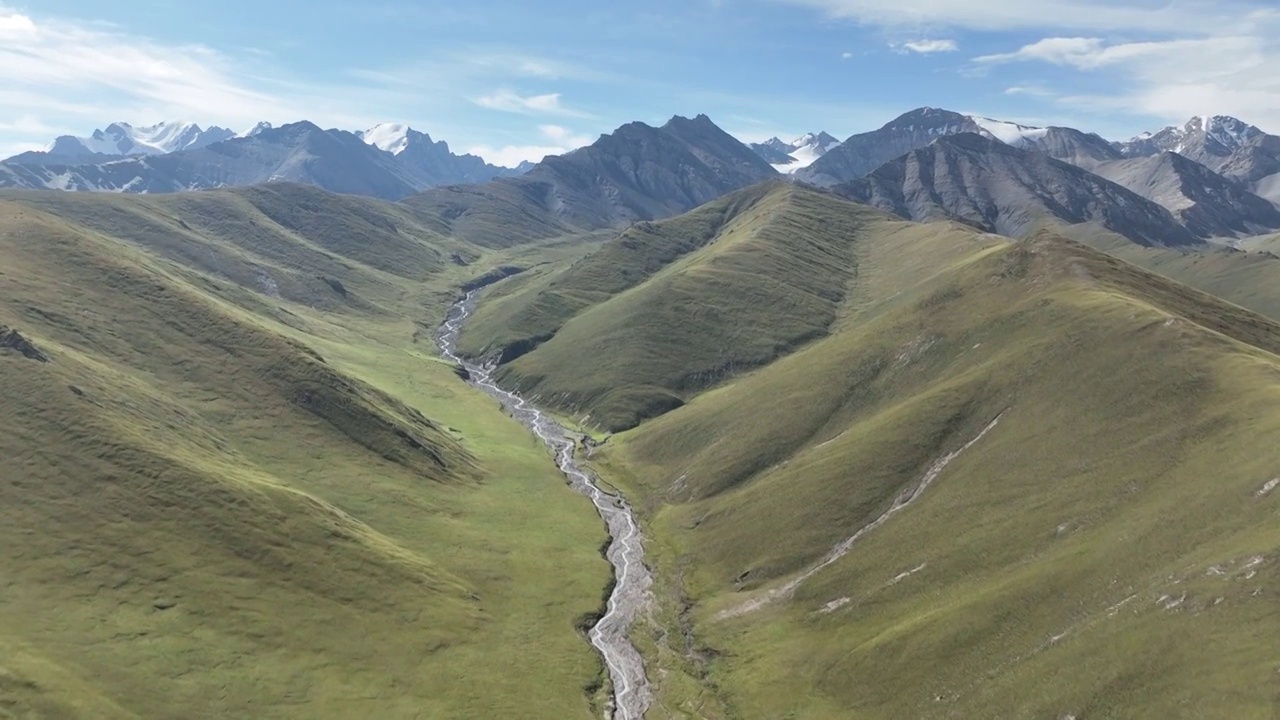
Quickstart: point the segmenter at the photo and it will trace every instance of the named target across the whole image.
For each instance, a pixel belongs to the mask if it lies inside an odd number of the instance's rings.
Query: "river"
[[[467,369],[472,384],[499,400],[509,413],[543,441],[554,455],[557,464],[572,489],[590,499],[606,525],[611,539],[605,555],[614,569],[615,584],[607,603],[606,612],[589,632],[590,642],[600,653],[608,669],[613,687],[612,720],[641,720],[651,701],[651,694],[642,658],[629,638],[630,629],[647,601],[652,578],[644,562],[643,539],[631,508],[623,497],[603,490],[593,475],[578,464],[575,456],[576,442],[572,433],[521,397],[498,386],[492,377],[493,368],[473,362],[458,355],[457,343],[460,332],[474,309],[479,290],[473,290],[451,308],[437,334],[437,343],[444,357]]]

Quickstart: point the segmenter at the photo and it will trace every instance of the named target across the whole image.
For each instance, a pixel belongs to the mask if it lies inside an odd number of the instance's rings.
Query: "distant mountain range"
[[[236,137],[236,132],[213,125],[206,130],[191,122],[162,122],[153,126],[135,127],[127,123],[119,122],[107,126],[106,130],[98,129],[88,137],[62,136],[56,138],[47,150],[47,155],[68,161],[77,161],[98,156],[160,155],[185,150],[193,150]]]
[[[404,201],[445,231],[492,246],[675,216],[739,188],[780,176],[822,187],[914,220],[950,218],[1006,235],[1026,234],[1045,222],[1094,223],[1141,244],[1180,246],[1215,238],[1237,238],[1280,230],[1280,211],[1271,199],[1280,198],[1280,138],[1229,116],[1199,118],[1119,143],[1069,127],[1037,127],[928,107],[910,111],[875,130],[854,135],[842,142],[824,131],[744,146],[702,114],[691,119],[677,116],[658,128],[630,122],[586,147],[512,169],[496,167],[473,155],[455,155],[446,144],[403,124],[381,124],[359,132],[327,130],[305,121],[276,128],[265,122],[240,135],[224,128],[174,122],[140,128],[117,122],[86,137],[59,136],[45,152],[25,153],[0,163],[0,187],[147,193],[162,193],[283,181],[306,183],[337,192]]]
[[[1269,197],[1280,197],[1280,139],[1231,117],[1195,118],[1180,128],[1169,128],[1124,142],[1110,142],[1097,135],[1063,127],[1033,127],[934,108],[921,108],[904,114],[875,131],[854,135],[794,175],[799,180],[863,199],[903,216],[917,219],[948,217],[1014,236],[1035,225],[1034,219],[1051,216],[1068,223],[1095,221],[1140,243],[1180,245],[1188,241],[1184,232],[1170,234],[1168,222],[1151,212],[1151,202],[1165,209],[1180,229],[1199,239],[1253,235],[1280,227],[1280,213]],[[1134,193],[1144,204],[1135,206],[1133,197],[1116,193],[1112,183]],[[1041,162],[1044,157],[1075,166],[1073,170]],[[945,140],[966,135],[974,136],[959,142]]]
[[[925,107],[904,114],[877,130],[852,136],[797,173],[797,178],[815,185],[827,187],[861,178],[888,162],[927,145],[939,138],[966,133],[973,133],[1014,147],[1046,153],[1059,159],[1107,160],[1121,158],[1122,154],[1101,137],[1069,128],[1040,128],[959,113],[937,108]]]
[[[324,129],[305,121],[276,128],[263,121],[241,136],[218,126],[205,130],[193,123],[166,123],[140,128],[117,122],[86,137],[61,136],[45,152],[26,152],[0,163],[0,187],[141,193],[174,192],[285,181],[313,184],[332,191],[397,200],[424,189],[447,184],[484,182],[496,177],[521,173],[532,166],[510,169],[491,165],[475,155],[455,155],[445,142],[434,141],[426,134],[401,124],[386,124],[356,133]]]
[[[658,219],[681,213],[731,192],[780,175],[767,161],[714,124],[705,114],[691,119],[676,115],[658,129],[640,122],[627,123],[591,145],[559,156],[548,157],[520,177],[498,179],[482,185],[442,187],[423,192],[407,200],[406,204],[447,224],[443,231],[486,245],[509,245],[528,239],[612,227],[632,222]]]
[[[750,147],[777,170],[784,173],[793,173],[810,165],[829,151],[841,144],[838,139],[825,132],[806,134],[789,142],[774,137],[762,143],[751,143]]]
[[[993,233],[1022,238],[1041,228],[1045,220],[1075,224],[1093,222],[1144,245],[1176,246],[1198,244],[1199,238],[1179,222],[1168,209],[1098,175],[1040,153],[1026,150],[972,132],[946,136],[883,165],[866,177],[834,187],[836,193],[914,221],[959,220]]]

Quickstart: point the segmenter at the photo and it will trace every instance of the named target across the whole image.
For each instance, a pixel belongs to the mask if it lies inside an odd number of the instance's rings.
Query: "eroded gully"
[[[608,669],[613,687],[612,719],[617,720],[641,720],[650,702],[651,696],[642,658],[629,638],[630,628],[646,602],[652,579],[643,559],[642,537],[631,508],[623,497],[603,491],[591,474],[580,467],[575,458],[575,440],[564,427],[519,396],[499,387],[492,378],[492,367],[474,363],[458,355],[457,343],[460,332],[473,311],[479,290],[473,290],[451,308],[437,335],[437,343],[444,357],[465,367],[472,384],[499,400],[512,415],[542,440],[555,455],[556,462],[572,489],[590,499],[607,526],[611,539],[605,555],[614,569],[615,584],[607,603],[606,612],[589,632],[590,642],[600,653]]]

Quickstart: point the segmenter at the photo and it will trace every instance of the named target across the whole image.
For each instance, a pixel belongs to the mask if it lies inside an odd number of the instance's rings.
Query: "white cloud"
[[[523,96],[513,91],[504,89],[485,96],[475,98],[472,102],[484,108],[506,112],[525,114],[545,114],[575,117],[586,117],[584,113],[573,110],[562,105],[560,92],[539,95]]]
[[[0,3],[0,106],[21,122],[5,122],[0,139],[10,147],[48,144],[54,133],[83,133],[117,120],[146,125],[163,120],[190,119],[244,130],[263,118],[278,123],[307,118],[326,125],[363,127],[373,121],[385,94],[381,88],[298,83],[258,59],[244,60],[204,46],[166,44],[103,24],[88,24],[16,12]],[[358,91],[364,102],[351,101]]]
[[[8,11],[8,15],[3,13],[7,12],[0,10],[0,37],[8,39],[27,37],[34,35],[36,31],[35,23],[27,16]]]
[[[525,161],[537,162],[549,155],[559,155],[592,143],[596,139],[586,135],[577,134],[561,126],[555,125],[540,125],[538,129],[545,143],[530,145],[508,145],[501,147],[495,147],[480,145],[469,148],[467,152],[482,157],[489,163],[504,167],[515,167]]]
[[[116,32],[55,21],[38,21],[15,12],[0,9],[0,65],[6,69],[0,80],[0,93],[29,100],[17,109],[35,113],[44,109],[45,104],[67,104],[63,101],[117,106],[125,104],[166,117],[184,117],[195,113],[215,115],[226,121],[246,121],[258,115],[263,107],[278,104],[270,95],[246,87],[231,79],[226,59],[203,46],[163,47],[145,39],[125,36]]]
[[[989,67],[1018,62],[1042,63],[1074,69],[1093,77],[1105,72],[1108,82],[1098,85],[1116,88],[1115,92],[1066,96],[1057,102],[1098,110],[1156,116],[1172,122],[1183,121],[1192,115],[1227,114],[1280,130],[1280,76],[1273,71],[1280,63],[1280,43],[1275,39],[1280,28],[1280,19],[1272,18],[1270,22],[1255,24],[1253,33],[1142,42],[1111,42],[1098,38],[1046,38],[1011,52],[977,58],[974,62]]]
[[[1256,11],[1266,11],[1272,4],[1263,0],[1218,0],[1214,2],[1187,2],[1183,0],[905,0],[775,0],[779,2],[816,9],[833,18],[852,20],[862,24],[886,27],[948,27],[984,30],[1001,30],[1039,28],[1109,30],[1130,30],[1146,32],[1179,32],[1191,27],[1209,27],[1203,23],[1228,21]]]
[[[575,148],[584,146],[593,142],[595,139],[589,136],[576,134],[569,130],[563,127],[555,125],[540,125],[539,129],[543,136],[560,146]]]
[[[267,53],[239,50],[224,52],[201,45],[167,43],[134,33],[118,25],[81,21],[17,10],[0,0],[0,121],[0,157],[48,144],[58,134],[84,134],[118,120],[143,126],[164,120],[191,120],[243,130],[262,120],[280,124],[306,118],[324,127],[367,128],[389,117],[412,117],[419,128],[437,133],[458,109],[472,107],[472,92],[517,78],[582,80],[596,77],[595,72],[552,59],[497,50],[452,51],[442,48],[392,69],[351,69],[316,80],[298,78]],[[563,105],[560,94],[524,95],[497,92],[480,103],[521,113],[565,117],[586,117]],[[462,146],[484,140],[484,133],[500,132],[493,128],[470,127],[447,138]],[[543,143],[558,153],[573,143],[563,138]],[[414,110],[421,107],[435,119],[426,121]],[[422,98],[431,97],[429,108]]]
[[[958,44],[955,40],[946,39],[942,40],[925,40],[911,41],[892,45],[895,51],[903,53],[933,54],[934,53],[955,52],[959,50]]]
[[[841,58],[846,60],[852,58],[854,55],[850,52],[844,52],[841,54]]]
[[[1019,85],[1009,87],[1005,89],[1004,94],[1012,96],[1051,97],[1055,94],[1052,91],[1044,87],[1037,85]]]

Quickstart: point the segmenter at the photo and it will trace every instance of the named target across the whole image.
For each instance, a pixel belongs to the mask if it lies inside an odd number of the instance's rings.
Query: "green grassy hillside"
[[[402,204],[417,218],[443,234],[485,247],[504,248],[538,240],[545,240],[573,233],[572,226],[556,218],[552,188],[545,184],[514,179],[500,179],[479,185],[462,185],[437,188],[405,199]]]
[[[597,551],[605,537],[591,506],[566,488],[542,446],[486,397],[468,388],[435,355],[429,333],[457,284],[491,266],[528,258],[495,255],[424,233],[392,207],[287,186],[156,198],[40,193],[5,195],[0,209],[0,475],[0,717],[85,718],[239,717],[244,718],[591,717],[603,669],[577,626],[599,606],[610,570]],[[245,279],[262,272],[280,292]]]
[[[1275,291],[1280,285],[1280,258],[1267,249],[1268,236],[1241,241],[1239,249],[1211,243],[1198,247],[1179,250],[1166,248],[1142,247],[1106,231],[1080,226],[1061,230],[1063,234],[1122,259],[1280,321],[1280,293]]]
[[[1002,241],[956,226],[921,226],[894,220],[879,212],[813,190],[777,183],[752,187],[673,220],[635,226],[574,265],[522,279],[486,301],[464,337],[464,348],[474,353],[502,352],[500,379],[605,431],[623,429],[672,409],[723,380],[771,362],[829,333],[844,311],[880,280],[877,266],[862,267],[872,237],[910,235],[946,257],[970,247]]]
[[[1280,453],[1268,439],[1280,426],[1280,327],[1267,319],[1068,241],[1045,235],[1019,245],[978,245],[942,261],[931,253],[877,253],[880,272],[916,282],[884,286],[849,309],[831,335],[611,440],[599,462],[606,477],[629,489],[646,510],[662,586],[647,653],[665,668],[653,717],[833,718],[966,717],[1274,717],[1278,656],[1266,640],[1280,632],[1273,604],[1280,586],[1273,568],[1280,546],[1275,485]],[[830,553],[869,525],[843,556]],[[877,521],[920,489],[917,499]]]

